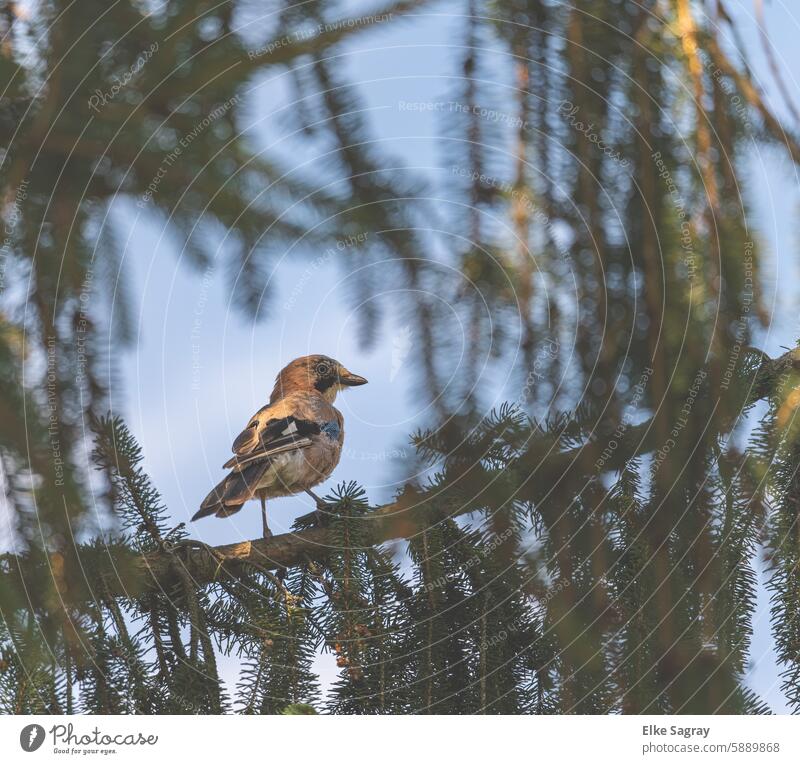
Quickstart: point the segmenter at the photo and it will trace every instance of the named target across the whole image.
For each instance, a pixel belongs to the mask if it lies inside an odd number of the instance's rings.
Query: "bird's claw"
[[[322,524],[324,520],[324,516],[329,513],[329,509],[330,505],[312,491],[308,489],[306,492],[314,501],[316,509],[314,514],[317,520],[318,524]]]

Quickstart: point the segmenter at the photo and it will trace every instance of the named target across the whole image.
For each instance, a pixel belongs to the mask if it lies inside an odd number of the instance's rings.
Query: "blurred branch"
[[[713,37],[708,37],[707,42],[708,50],[716,66],[726,75],[734,81],[738,89],[752,107],[761,115],[765,127],[775,140],[786,146],[795,163],[800,163],[800,143],[792,136],[788,134],[778,119],[769,108],[751,80],[737,69],[723,52],[718,43]]]
[[[371,10],[356,17],[347,17],[329,21],[320,25],[316,34],[310,35],[300,30],[289,30],[278,39],[269,41],[260,47],[249,52],[246,59],[242,59],[239,66],[234,66],[214,78],[217,86],[229,84],[233,87],[249,74],[265,66],[287,65],[298,58],[307,55],[323,58],[326,50],[330,47],[353,35],[393,20],[396,15],[404,14],[425,4],[429,0],[398,0]],[[198,87],[203,86],[204,81],[189,84]]]
[[[23,97],[2,98],[0,101],[0,143],[5,144],[14,136],[18,133],[21,121],[27,116],[37,99],[21,96]]]
[[[756,0],[755,4],[756,10],[756,15],[758,28],[764,54],[776,84],[783,98],[785,104],[795,121],[800,125],[800,115],[775,59],[774,48],[767,31],[763,0]]]

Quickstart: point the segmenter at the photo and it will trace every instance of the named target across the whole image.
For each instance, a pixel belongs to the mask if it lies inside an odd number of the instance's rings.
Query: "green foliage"
[[[655,512],[639,481],[640,464],[632,458],[605,495],[597,479],[580,470],[569,477],[580,486],[572,498],[507,502],[507,485],[485,496],[471,526],[452,517],[461,488],[447,477],[452,466],[447,455],[414,521],[406,556],[398,558],[374,542],[374,521],[362,489],[351,482],[328,497],[330,553],[320,562],[307,562],[278,577],[255,566],[235,576],[223,573],[206,590],[194,585],[181,558],[193,542],[166,527],[161,498],[139,466],[141,451],[119,418],[98,420],[94,461],[108,475],[123,534],[107,547],[101,540],[81,549],[81,557],[98,565],[93,599],[70,606],[69,629],[42,642],[39,624],[53,617],[46,607],[4,609],[0,695],[3,710],[109,713],[220,713],[232,707],[245,714],[311,713],[322,704],[331,713],[577,713],[717,711],[763,713],[765,705],[743,685],[755,595],[751,560],[764,524],[753,516],[754,492],[749,474],[728,458],[707,474],[714,490],[706,568],[698,568],[691,545],[681,542],[680,523],[673,527],[666,552],[670,568],[665,575],[648,526]],[[477,445],[492,456],[485,463],[516,485],[518,465],[536,440],[553,443],[553,435],[508,406],[475,428],[465,450]],[[794,556],[782,540],[781,510],[771,520],[774,611],[789,686],[797,663],[782,614],[793,606]],[[136,597],[136,576],[125,570],[134,554],[157,550],[173,556],[174,587]],[[238,654],[243,667],[231,702],[216,668],[219,654]],[[101,550],[111,556],[112,570],[129,579],[131,597],[112,596],[104,583],[110,567],[96,563]],[[323,699],[315,662],[334,659],[340,674]],[[555,419],[573,443],[581,417]],[[661,609],[674,598],[685,607],[665,623]],[[420,436],[433,460],[435,437]]]
[[[313,707],[307,704],[295,703],[296,704],[291,704],[284,709],[282,713],[284,715],[316,715],[317,713]]]
[[[382,26],[348,18],[342,2],[279,3],[272,21],[238,23],[254,11],[248,3],[171,2],[147,14],[144,3],[47,0],[16,21],[1,13],[0,80],[4,236],[0,277],[0,459],[13,551],[0,563],[0,711],[19,713],[611,713],[762,713],[769,709],[746,686],[760,556],[766,551],[773,629],[786,697],[800,711],[800,455],[795,372],[762,380],[760,359],[743,348],[766,318],[758,288],[762,256],[750,233],[749,203],[740,181],[752,141],[777,140],[767,113],[752,107],[735,74],[748,68],[725,58],[716,30],[698,23],[696,51],[678,23],[679,3],[464,0],[452,23],[458,45],[440,128],[444,173],[425,177],[398,161],[373,132],[366,103],[337,57],[348,38]],[[353,483],[329,495],[329,553],[276,574],[247,564],[200,587],[189,574],[196,543],[172,517],[142,466],[142,451],[121,418],[104,416],[121,351],[133,338],[124,241],[114,220],[133,209],[154,225],[163,225],[190,268],[218,267],[228,280],[233,304],[252,318],[269,318],[273,270],[288,250],[333,248],[348,281],[362,346],[377,344],[386,310],[385,282],[396,285],[391,311],[407,323],[413,339],[410,359],[429,427],[414,437],[417,458],[404,479],[418,504],[390,522],[404,548],[380,545],[368,497]],[[286,119],[294,142],[263,150],[250,131],[253,82],[285,73],[294,105]],[[170,585],[157,593],[142,586],[142,555],[166,556]],[[422,1],[387,4],[391,29]],[[220,656],[240,660],[238,682],[223,681]],[[295,166],[293,152],[323,155],[311,171]],[[339,670],[325,691],[317,672],[326,660]],[[770,390],[767,413],[751,410]]]
[[[262,594],[260,603],[247,605],[248,617],[260,636],[246,651],[248,659],[245,663],[238,688],[238,697],[241,713],[256,714],[293,714],[316,713],[312,708],[319,700],[319,687],[312,665],[319,640],[319,633],[312,620],[313,606],[313,591],[309,574],[303,568],[291,572],[289,579],[278,585],[274,598]],[[236,600],[241,605],[242,597]]]
[[[798,541],[800,528],[800,454],[797,409],[798,397],[796,392],[798,381],[796,372],[788,371],[778,384],[769,409],[764,419],[756,454],[768,482],[770,505],[766,523],[767,559],[769,573],[768,588],[771,594],[771,619],[777,653],[782,666],[782,688],[794,710],[800,710],[800,548]]]

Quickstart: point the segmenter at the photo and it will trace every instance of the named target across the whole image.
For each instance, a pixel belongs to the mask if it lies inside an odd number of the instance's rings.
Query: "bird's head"
[[[367,384],[367,379],[349,371],[337,361],[325,355],[311,355],[295,359],[278,374],[270,401],[272,402],[290,393],[300,390],[315,390],[322,394],[329,402],[333,402],[338,392],[345,388]]]

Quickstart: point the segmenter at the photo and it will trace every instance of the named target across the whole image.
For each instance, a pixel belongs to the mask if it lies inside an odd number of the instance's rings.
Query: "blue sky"
[[[121,358],[124,384],[113,401],[143,445],[146,465],[176,522],[188,521],[205,494],[222,475],[221,464],[228,458],[231,441],[256,409],[265,403],[277,370],[295,356],[316,352],[332,355],[371,382],[342,396],[339,403],[346,420],[346,451],[327,489],[343,480],[356,480],[365,487],[373,504],[388,500],[395,491],[396,459],[411,458],[407,435],[425,421],[425,409],[413,394],[409,369],[393,363],[393,351],[406,337],[402,317],[388,315],[381,342],[369,353],[359,347],[349,304],[342,297],[349,286],[332,261],[315,262],[318,252],[291,253],[275,268],[273,311],[268,319],[256,324],[231,308],[226,280],[218,267],[203,273],[184,266],[179,244],[160,222],[131,204],[119,203],[113,212],[126,240],[125,265],[129,268],[134,319],[139,329],[136,345]],[[424,13],[412,25],[404,22],[353,40],[342,63],[362,94],[376,135],[390,152],[416,171],[433,176],[447,164],[437,140],[442,124],[436,114],[401,111],[398,102],[438,100],[450,93],[461,26],[460,18]],[[754,150],[746,189],[755,205],[754,226],[768,256],[764,292],[774,296],[774,322],[758,344],[772,355],[797,340],[798,293],[797,220],[797,170],[779,150]],[[255,84],[248,96],[248,119],[243,124],[257,149],[267,147],[282,136],[281,106],[285,106],[285,82],[279,77]],[[785,711],[771,647],[767,603],[762,591],[759,601],[750,684],[778,711]],[[771,37],[789,87],[800,102],[800,89],[791,74],[799,70],[797,13],[781,2],[767,6]],[[227,521],[205,520],[190,529],[206,543],[217,544],[260,536],[260,515],[255,503]],[[307,496],[273,501],[269,521],[276,534],[288,530],[295,517],[313,509]],[[767,71],[751,21],[745,21],[751,3],[728,4],[742,20],[749,57],[759,75]],[[765,76],[765,86],[779,112],[784,110]],[[320,669],[329,676],[333,668],[321,658]],[[297,162],[313,162],[313,156],[301,155]]]

